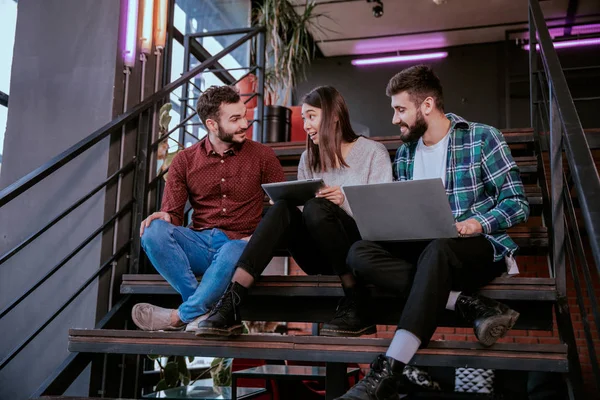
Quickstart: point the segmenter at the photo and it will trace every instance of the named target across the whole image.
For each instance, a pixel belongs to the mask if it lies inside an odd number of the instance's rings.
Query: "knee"
[[[164,243],[168,236],[172,235],[172,233],[174,226],[166,221],[156,219],[152,221],[150,225],[145,229],[141,239],[141,244],[145,251],[148,251],[157,247]]]
[[[452,239],[443,238],[441,239],[436,239],[429,243],[419,257],[419,267],[428,266],[431,268],[447,268],[454,259],[450,244]],[[449,262],[424,262],[428,260],[438,260],[441,258],[446,260]]]
[[[430,242],[426,247],[423,252],[424,253],[431,253],[435,254],[446,253],[450,250],[450,243],[451,239],[445,238],[441,238],[443,239],[436,239]]]
[[[232,240],[224,244],[219,251],[226,259],[226,261],[224,264],[224,268],[234,270],[236,266],[237,262],[242,254],[248,242],[244,240]]]
[[[311,228],[318,227],[322,221],[323,221],[329,216],[334,214],[332,209],[334,205],[331,201],[321,198],[313,198],[305,203],[302,215],[303,215],[303,219],[307,227]]]
[[[372,242],[364,240],[359,240],[351,246],[346,259],[346,263],[350,269],[354,272],[363,272],[369,268],[370,268],[369,255],[370,250],[374,244]]]
[[[291,208],[294,207],[286,200],[278,200],[270,207],[267,213],[269,215],[277,215],[283,218],[289,218]]]

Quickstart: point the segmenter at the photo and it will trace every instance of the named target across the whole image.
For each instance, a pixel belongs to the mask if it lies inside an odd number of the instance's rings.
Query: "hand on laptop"
[[[345,197],[342,191],[340,186],[324,186],[317,192],[316,197],[319,198],[324,198],[330,201],[339,206],[344,203]]]
[[[461,222],[456,222],[455,225],[460,236],[466,236],[475,235],[483,233],[483,229],[480,223],[476,219],[472,218]]]

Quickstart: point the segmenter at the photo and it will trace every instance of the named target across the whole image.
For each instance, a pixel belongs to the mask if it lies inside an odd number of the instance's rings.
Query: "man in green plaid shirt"
[[[455,220],[464,223],[459,225],[465,234],[482,233],[491,243],[494,250],[494,260],[499,261],[507,255],[512,255],[517,250],[517,246],[505,232],[508,228],[526,220],[529,213],[529,206],[525,195],[518,168],[511,155],[510,150],[499,130],[487,125],[469,122],[454,114],[449,113],[445,115],[450,122],[450,130],[448,134],[448,162],[446,166],[446,191]],[[405,143],[398,149],[393,167],[395,181],[413,180],[414,162],[418,141]]]
[[[415,370],[407,366],[419,347],[426,347],[438,324],[438,318],[446,309],[455,310],[459,316],[473,324],[476,337],[484,346],[491,346],[513,326],[520,314],[505,305],[472,293],[509,269],[517,246],[506,233],[507,229],[526,220],[529,214],[529,208],[518,168],[500,131],[484,124],[469,122],[454,114],[444,114],[442,85],[429,66],[421,65],[403,70],[391,79],[386,90],[394,110],[393,124],[399,126],[403,145],[398,149],[393,167],[396,180],[442,179],[460,237],[420,242],[382,242],[358,241],[352,247],[346,260],[355,273],[365,281],[394,292],[407,298],[396,333],[386,354],[380,354],[371,365],[371,372],[339,400],[397,400],[399,391],[406,394],[408,384],[418,381],[421,386],[433,388],[434,384],[422,371],[419,379],[414,378]],[[402,212],[402,204],[398,204],[398,212]]]

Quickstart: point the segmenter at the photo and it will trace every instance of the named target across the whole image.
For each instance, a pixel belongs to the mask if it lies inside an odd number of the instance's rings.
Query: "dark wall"
[[[507,67],[510,80],[511,101],[509,111],[509,127],[529,127],[529,93],[527,52],[515,46],[510,46],[508,61],[505,55],[505,44],[502,42],[456,47],[445,50],[449,53],[447,58],[429,62],[442,81],[446,111],[455,113],[467,119],[492,125],[501,128],[507,127],[505,102]],[[389,79],[396,73],[414,64],[409,63],[383,64],[371,66],[352,66],[351,61],[354,57],[317,58],[307,69],[307,79],[298,85],[297,94],[298,98],[314,87],[320,85],[333,85],[343,94],[349,106],[352,120],[369,127],[371,136],[397,135],[397,128],[391,124],[392,112],[389,99],[385,94],[385,88]],[[575,97],[586,95],[600,95],[600,70],[589,72],[566,73]],[[559,56],[564,67],[599,64],[597,46],[586,49],[560,50]],[[596,127],[600,125],[593,116],[600,103],[596,102],[577,102],[584,127]]]
[[[564,69],[564,73],[582,124],[583,128],[600,128],[600,122],[598,118],[598,111],[600,107],[600,100],[581,100],[590,97],[600,97],[600,50],[597,45],[587,47],[564,48],[557,51],[561,65]],[[529,126],[529,80],[528,53],[515,46],[510,51],[509,73],[511,77],[510,82],[510,93],[511,97],[510,118],[512,127],[520,127]],[[581,67],[595,67],[583,70],[579,69],[571,70],[569,69]],[[537,68],[542,69],[541,62]]]
[[[113,92],[115,79],[119,25],[120,0],[20,0],[19,5],[11,84],[11,106],[9,110],[0,188],[4,188],[88,135],[112,119]],[[109,144],[105,140],[25,194],[0,209],[0,255],[15,246],[101,182],[106,176]],[[94,283],[0,372],[0,399],[27,399],[67,356],[68,329],[72,327],[93,327],[96,316],[97,287]],[[103,222],[104,212],[104,193],[100,192],[68,217],[0,267],[0,310],[36,282]],[[97,238],[0,322],[0,359],[4,357],[51,316],[100,265],[100,238]],[[86,375],[70,394],[87,395]]]

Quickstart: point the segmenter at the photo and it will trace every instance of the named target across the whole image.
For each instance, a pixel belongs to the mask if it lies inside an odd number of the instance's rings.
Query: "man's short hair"
[[[230,86],[211,86],[202,93],[197,103],[197,111],[203,124],[206,125],[206,121],[208,118],[218,121],[220,116],[219,113],[221,104],[234,104],[240,101],[240,96],[238,91],[234,88]]]
[[[434,97],[436,108],[443,112],[444,110],[443,95],[443,91],[441,83],[439,79],[430,67],[426,65],[417,65],[403,70],[391,78],[387,85],[386,92],[387,96],[393,96],[399,93],[406,91],[409,95],[412,101],[418,106],[428,97]]]

